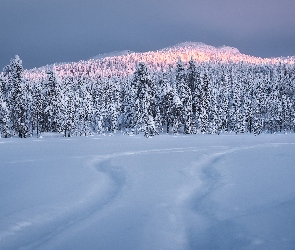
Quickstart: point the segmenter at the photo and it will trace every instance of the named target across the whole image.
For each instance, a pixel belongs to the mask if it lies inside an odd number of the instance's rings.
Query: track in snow
[[[27,206],[27,210],[15,211],[9,215],[1,213],[0,222],[0,246],[4,249],[157,249],[193,249],[197,248],[216,249],[241,248],[255,249],[257,247],[283,246],[287,249],[293,245],[290,226],[285,226],[286,236],[282,237],[275,229],[282,227],[277,218],[271,225],[272,216],[288,209],[290,218],[294,220],[295,214],[289,209],[294,208],[295,189],[292,181],[295,175],[291,162],[294,143],[279,137],[262,139],[257,143],[246,137],[246,142],[237,142],[235,136],[223,137],[225,142],[218,137],[209,137],[209,142],[191,141],[189,137],[177,138],[165,138],[166,142],[139,140],[142,145],[124,146],[125,152],[120,145],[111,150],[106,150],[96,142],[115,140],[114,146],[121,140],[106,138],[100,138],[93,144],[99,148],[86,153],[76,150],[82,154],[56,154],[58,163],[70,158],[68,165],[76,163],[78,168],[74,168],[74,177],[79,182],[79,173],[88,172],[83,178],[90,180],[88,185],[81,181],[82,191],[74,190],[78,195],[69,199],[69,203],[51,202],[44,207],[36,205],[32,214],[32,207]],[[238,161],[247,159],[250,164],[263,163],[267,157],[278,159],[274,152],[286,152],[284,172],[275,184],[276,188],[270,187],[270,183],[262,178],[265,174],[272,178],[282,172],[269,162],[269,166],[261,167],[261,186],[253,177],[259,168],[249,167],[249,173],[244,179],[239,173],[245,171],[245,166]],[[36,164],[40,158],[14,159],[11,164],[25,163],[29,166]],[[259,192],[249,198],[248,181]],[[255,228],[256,219],[270,223],[267,230],[260,224]],[[269,188],[274,191],[277,187],[283,194],[267,193]],[[68,146],[76,140],[66,142]],[[64,170],[68,171],[72,168],[67,166]],[[129,143],[133,138],[125,139]],[[75,187],[73,182],[68,187]],[[286,217],[278,216],[284,221]],[[101,154],[94,153],[101,150]]]

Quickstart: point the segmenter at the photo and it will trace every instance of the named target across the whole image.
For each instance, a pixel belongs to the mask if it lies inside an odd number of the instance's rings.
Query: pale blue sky
[[[295,55],[295,0],[289,0],[166,0],[151,0],[147,1],[131,0],[46,0],[0,0],[0,70],[7,64],[14,55],[18,54],[22,60],[25,68],[37,67],[56,62],[71,61],[76,61],[89,58],[98,54],[128,49],[134,51],[145,51],[159,49],[185,41],[203,42],[215,46],[226,45],[236,47],[243,53],[264,57]]]

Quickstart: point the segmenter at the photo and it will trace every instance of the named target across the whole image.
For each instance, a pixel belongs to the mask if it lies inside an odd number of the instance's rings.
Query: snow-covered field
[[[102,136],[66,138],[45,136],[41,138],[20,139],[16,138],[0,139],[0,249],[150,249],[295,249],[295,135],[237,135],[162,135],[147,139],[142,136]]]

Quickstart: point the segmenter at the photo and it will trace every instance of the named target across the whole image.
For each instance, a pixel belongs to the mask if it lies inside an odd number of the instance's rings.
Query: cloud
[[[295,19],[293,13],[295,2],[291,0],[246,0],[242,1],[232,0],[152,0],[148,1],[128,0],[97,1],[93,0],[53,0],[49,1],[29,0],[2,0],[0,4],[0,35],[0,68],[6,65],[15,54],[19,54],[27,68],[62,61],[75,61],[88,58],[100,53],[129,49],[135,51],[144,51],[157,49],[187,40],[204,42],[216,46],[225,44],[236,47],[245,53],[265,56],[294,55],[295,34],[291,31],[295,29]]]

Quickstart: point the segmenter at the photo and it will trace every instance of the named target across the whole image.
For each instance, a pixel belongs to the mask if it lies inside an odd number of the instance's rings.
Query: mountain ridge
[[[188,42],[179,43],[159,50],[143,52],[134,52],[130,50],[115,51],[98,55],[86,60],[81,60],[77,62],[57,63],[38,68],[28,69],[24,71],[25,77],[30,80],[35,81],[36,79],[46,77],[46,71],[53,69],[56,71],[61,78],[69,76],[84,76],[90,78],[120,76],[125,77],[132,74],[136,68],[136,65],[140,62],[144,63],[153,71],[164,71],[175,66],[178,59],[187,64],[189,60],[194,59],[198,63],[207,63],[209,62],[226,64],[231,63],[240,63],[240,62],[258,65],[259,64],[276,64],[280,63],[295,64],[295,57],[286,57],[264,58],[243,54],[237,48],[226,46],[215,47],[201,42]]]
[[[212,50],[210,51],[223,52],[227,52],[235,54],[241,54],[239,50],[237,48],[225,45],[217,47],[203,43],[204,42],[195,42],[188,41],[180,43],[179,43],[175,45],[167,47],[163,49],[160,49],[164,51],[168,49],[176,49],[187,48],[191,48],[205,51]]]

